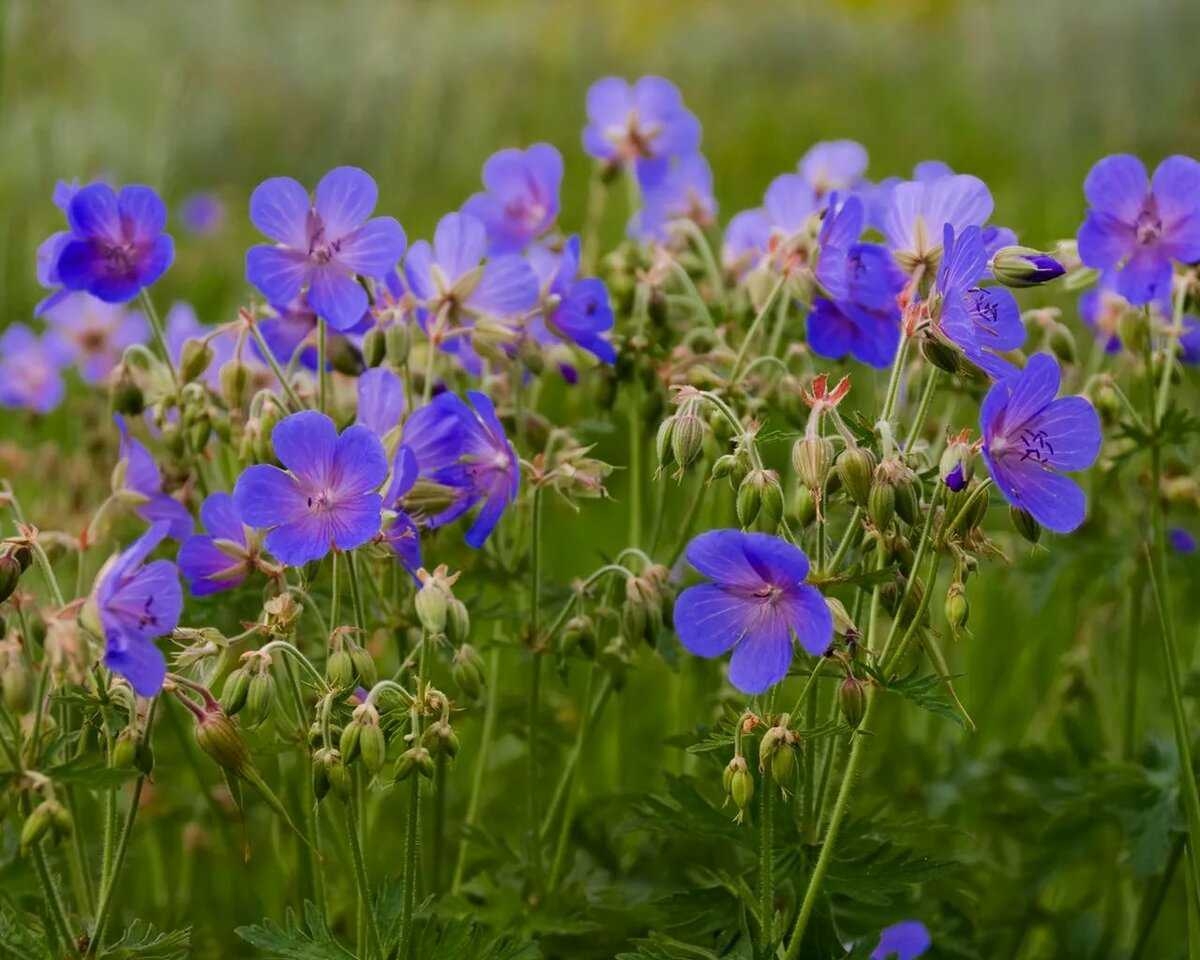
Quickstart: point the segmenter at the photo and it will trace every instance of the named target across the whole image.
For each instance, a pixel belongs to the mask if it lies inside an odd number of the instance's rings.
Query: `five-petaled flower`
[[[259,185],[250,198],[250,219],[258,229],[276,243],[253,246],[246,254],[246,278],[273,304],[289,304],[306,288],[309,305],[336,330],[346,331],[360,321],[368,309],[369,297],[354,275],[377,278],[393,270],[404,253],[407,239],[399,223],[392,217],[371,217],[379,197],[374,179],[356,167],[339,167],[324,175],[311,198],[300,182],[288,177],[270,178]]]
[[[682,644],[691,652],[704,657],[717,657],[733,649],[728,675],[732,684],[745,693],[759,693],[785,678],[793,656],[793,634],[805,650],[816,657],[825,654],[833,640],[832,616],[819,590],[804,582],[810,569],[807,557],[800,549],[779,538],[765,534],[725,529],[708,531],[692,539],[685,553],[690,564],[713,581],[689,587],[676,599],[673,622]]]
[[[70,350],[82,379],[89,384],[102,383],[120,359],[125,347],[148,340],[149,328],[143,313],[127,309],[121,305],[106,303],[87,293],[70,291],[46,310],[44,317],[48,327]]]
[[[913,273],[918,269],[931,270],[937,266],[943,251],[944,227],[949,224],[957,234],[972,226],[981,227],[992,214],[993,200],[985,183],[972,175],[956,174],[925,180],[915,180],[897,184],[888,194],[881,227],[888,247],[906,272]]]
[[[194,527],[191,512],[180,502],[162,491],[163,481],[161,473],[153,457],[143,444],[131,436],[123,417],[114,416],[120,435],[119,457],[123,468],[119,473],[123,483],[117,494],[127,502],[142,519],[151,524],[162,522],[167,523],[167,537],[182,541],[191,535]]]
[[[604,78],[593,84],[587,94],[588,124],[583,133],[583,145],[586,152],[597,159],[624,166],[634,164],[642,168],[652,164],[665,164],[670,158],[692,154],[698,149],[701,137],[700,122],[684,105],[678,88],[668,80],[654,76],[646,76],[631,84],[618,77]]]
[[[527,330],[538,343],[549,345],[564,339],[591,353],[602,362],[611,364],[616,362],[616,351],[607,336],[615,321],[606,285],[599,278],[578,276],[580,261],[580,239],[574,234],[559,253],[537,245],[529,251],[529,261],[540,282],[542,310],[528,321]]]
[[[166,668],[164,654],[154,645],[154,640],[171,632],[177,626],[182,609],[183,598],[176,565],[165,559],[145,563],[148,556],[168,534],[168,523],[160,522],[154,524],[127,549],[109,560],[98,575],[91,604],[105,639],[104,663],[110,669],[126,678],[138,694],[151,697],[162,688]]]
[[[1079,256],[1088,267],[1115,271],[1116,291],[1136,306],[1170,297],[1173,262],[1193,263],[1200,260],[1200,162],[1185,156],[1171,156],[1161,162],[1150,179],[1142,162],[1135,156],[1122,154],[1106,157],[1093,166],[1084,182],[1084,192],[1090,207],[1078,233]]]
[[[64,341],[52,331],[39,336],[25,324],[16,323],[6,328],[0,338],[0,405],[26,409],[45,414],[56,408],[65,394],[62,370],[71,360],[70,349]]]
[[[183,543],[178,555],[178,564],[192,594],[202,596],[234,588],[241,584],[258,563],[258,539],[242,522],[232,495],[220,490],[208,496],[201,507],[200,518],[206,533],[192,536]]]
[[[303,411],[287,417],[274,428],[271,439],[275,454],[286,470],[263,464],[251,466],[239,477],[234,490],[234,503],[244,524],[268,530],[264,548],[286,565],[297,566],[323,557],[333,548],[347,552],[369,541],[380,531],[382,499],[379,492],[388,472],[386,454],[378,438],[364,425],[351,425],[339,435],[331,418],[316,411]]]
[[[559,195],[563,173],[563,158],[556,148],[546,143],[538,143],[525,150],[510,148],[495,153],[485,162],[482,177],[486,192],[476,193],[464,203],[462,210],[480,220],[486,229],[490,254],[498,254],[519,252],[553,226],[559,211]]]
[[[986,395],[981,411],[982,455],[995,482],[1009,503],[1028,512],[1040,525],[1059,533],[1071,532],[1084,521],[1087,499],[1082,489],[1059,471],[1078,471],[1090,467],[1098,455],[1101,443],[1100,419],[1091,404],[1081,396],[1056,398],[1062,374],[1058,365],[1048,354],[1035,354],[1022,372],[996,383]]]

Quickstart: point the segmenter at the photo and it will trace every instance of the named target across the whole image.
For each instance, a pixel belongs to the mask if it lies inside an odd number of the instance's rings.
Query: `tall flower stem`
[[[781,292],[787,280],[786,275],[781,275],[770,292],[748,329],[737,354],[729,378],[730,385],[737,383],[750,346],[755,339],[762,324]]]
[[[595,268],[596,254],[599,238],[599,232],[608,195],[608,184],[603,165],[597,164],[590,177],[584,225],[582,235],[581,273],[585,276],[591,275]]]
[[[532,498],[530,598],[529,622],[530,626],[531,669],[528,705],[527,742],[528,752],[528,822],[531,870],[534,889],[540,891],[542,876],[540,825],[540,800],[538,792],[539,772],[537,738],[540,709],[542,658],[540,644],[542,489],[535,485]]]
[[[924,386],[918,408],[904,441],[904,449],[906,453],[911,450],[922,429],[940,378],[940,370],[936,367],[930,366],[926,382]]]
[[[276,378],[292,406],[294,413],[304,409],[304,404],[296,393],[288,377],[279,364],[277,359],[259,329],[256,323],[250,323],[249,327],[251,334],[259,348],[260,352]]]
[[[896,353],[890,373],[885,399],[879,419],[886,421],[893,415],[898,397],[903,367],[906,360],[909,342],[908,337],[903,337]]]
[[[43,576],[49,589],[56,606],[60,609],[66,605],[64,596],[50,561],[41,545],[35,537],[30,545],[34,560]],[[7,501],[14,518],[20,526],[27,523],[19,502],[10,484],[5,480],[0,487],[0,492]]]
[[[95,957],[103,940],[114,902],[114,895],[127,853],[147,776],[143,774],[136,779],[129,806],[112,858],[110,874],[102,879],[94,929],[88,947],[86,957]],[[147,740],[151,737],[155,715],[160,698],[156,696],[151,702],[147,714],[145,733]]]
[[[477,821],[484,777],[489,756],[489,749],[494,736],[498,711],[499,695],[498,689],[500,664],[500,650],[494,645],[489,654],[487,689],[488,697],[478,752],[473,773],[472,786],[463,827],[473,827]],[[462,883],[469,837],[465,831],[459,849],[451,886],[451,893],[457,893]],[[499,628],[498,621],[494,632],[498,640]]]
[[[144,311],[152,331],[153,336],[169,372],[174,388],[178,391],[181,385],[179,374],[172,359],[166,340],[163,325],[147,289],[143,287],[139,294],[139,300]]]
[[[412,951],[412,927],[417,895],[417,866],[419,858],[419,828],[421,793],[421,774],[414,770],[409,775],[410,785],[409,802],[406,820],[402,901],[399,928],[397,956],[398,960],[408,960]],[[430,637],[423,632],[418,663],[416,694],[410,706],[410,743],[414,748],[420,745],[422,727],[421,710],[424,701],[427,654]]]
[[[44,841],[38,841],[31,851],[31,856],[46,905],[56,937],[62,941],[64,956],[73,957],[80,956],[61,893],[51,872],[43,848]]]
[[[329,378],[327,366],[328,352],[326,320],[322,317],[318,317],[317,327],[318,377],[318,410],[323,413],[327,412],[328,392],[328,382]]]
[[[774,937],[774,855],[773,810],[774,788],[768,781],[768,775],[763,775],[759,814],[760,818],[759,845],[759,913],[762,957],[769,957],[772,949]]]
[[[643,469],[642,464],[643,431],[642,412],[642,387],[639,380],[635,380],[630,393],[628,416],[629,440],[629,479],[630,501],[629,524],[629,542],[631,546],[639,546],[641,542]]]
[[[355,882],[359,908],[365,914],[366,942],[359,945],[366,959],[382,955],[383,947],[371,897],[360,835],[360,827],[355,797],[349,797],[345,803],[347,836],[352,858]]]

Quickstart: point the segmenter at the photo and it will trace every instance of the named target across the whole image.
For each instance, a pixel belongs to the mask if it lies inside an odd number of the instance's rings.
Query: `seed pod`
[[[352,763],[358,757],[364,725],[356,721],[350,721],[343,730],[340,738],[339,747],[340,753],[345,763]]]
[[[1055,357],[1063,364],[1073,364],[1077,362],[1078,356],[1074,336],[1066,326],[1060,323],[1054,323],[1050,328],[1047,335],[1047,343]]]
[[[771,776],[775,783],[786,791],[790,789],[794,782],[796,768],[795,757],[795,747],[789,742],[780,746],[770,757],[770,770]]]
[[[767,530],[773,532],[779,524],[783,514],[783,492],[776,472],[772,470],[765,470],[760,472],[764,475],[760,509],[758,518],[761,524],[765,524]]]
[[[842,485],[852,502],[860,508],[866,508],[872,480],[877,464],[876,456],[866,447],[854,446],[845,448],[838,457],[836,463],[836,471]]]
[[[816,503],[811,490],[803,485],[798,485],[792,495],[791,502],[791,514],[799,528],[806,528],[816,519]]]
[[[430,634],[437,635],[445,633],[448,611],[448,602],[445,590],[431,579],[424,584],[417,592],[414,603],[418,617],[424,629]]]
[[[319,804],[328,793],[330,788],[330,783],[324,759],[325,750],[321,750],[313,755],[311,766],[312,787],[315,800]]]
[[[10,554],[0,555],[0,603],[8,599],[15,591],[22,573],[22,568],[17,558]]]
[[[739,811],[738,817],[743,818],[753,798],[755,791],[755,784],[753,776],[749,770],[744,766],[734,771],[730,780],[730,795]]]
[[[868,515],[877,530],[884,531],[890,529],[896,512],[896,492],[891,483],[884,481],[875,481],[871,487],[868,498],[867,509]]]
[[[368,368],[375,368],[382,364],[386,355],[386,344],[384,332],[377,326],[372,326],[364,335],[362,341],[362,351],[363,361]]]
[[[384,334],[387,358],[390,364],[395,367],[401,367],[405,365],[408,358],[411,340],[409,328],[406,323],[393,323],[387,327]]]
[[[919,509],[920,489],[918,480],[914,478],[898,483],[895,488],[895,506],[896,514],[907,524],[911,526],[917,524],[919,517]]]
[[[470,617],[468,609],[463,602],[456,597],[452,597],[448,602],[447,615],[447,638],[454,644],[461,644],[466,642],[470,635]]]
[[[736,510],[739,521],[743,528],[748,528],[756,521],[761,505],[762,491],[752,479],[751,475],[747,475],[738,488],[736,500]]]
[[[969,613],[969,605],[965,592],[965,587],[961,581],[955,580],[949,586],[945,600],[945,616],[953,634],[957,637],[967,624]]]
[[[127,367],[121,367],[117,376],[113,379],[110,389],[110,405],[113,412],[124,416],[133,417],[141,416],[145,409],[145,395]]]
[[[201,749],[225,770],[240,776],[250,763],[249,749],[236,726],[222,710],[208,710],[197,724],[195,732],[196,740]]]
[[[246,402],[249,385],[249,371],[245,364],[236,358],[225,363],[220,370],[219,375],[220,395],[229,410],[240,410],[244,408]]]
[[[714,480],[722,479],[731,475],[738,464],[738,460],[736,456],[732,454],[725,454],[715,459],[711,472],[711,478]]]
[[[208,368],[214,357],[214,349],[207,340],[196,338],[189,338],[183,344],[180,355],[179,374],[183,383],[188,384],[198,379]]]
[[[958,355],[953,347],[937,338],[932,336],[924,338],[921,342],[921,352],[925,359],[935,367],[952,375],[957,373],[960,365]]]
[[[1041,533],[1041,527],[1031,514],[1022,508],[1010,505],[1010,519],[1018,533],[1031,544],[1035,544],[1039,541]]]
[[[483,663],[478,653],[468,644],[463,644],[455,654],[452,663],[452,677],[455,683],[465,696],[472,700],[478,700],[482,694],[484,687]],[[571,622],[567,622],[567,628],[571,627]]]
[[[349,654],[354,670],[360,684],[368,689],[374,686],[378,679],[378,672],[373,657],[362,647],[356,644],[350,647]]]
[[[151,745],[147,737],[138,738],[134,761],[134,765],[142,776],[148,777],[152,774],[155,763],[155,756]]]
[[[244,708],[244,722],[254,726],[261,724],[270,716],[275,701],[275,682],[273,676],[269,670],[263,669],[253,674],[249,681],[248,690]]]
[[[325,774],[328,780],[329,786],[334,795],[343,800],[351,794],[352,783],[350,773],[337,750],[326,750],[324,760]]]
[[[674,463],[674,456],[673,436],[677,417],[673,415],[664,420],[660,425],[656,433],[656,451],[657,459],[661,469],[666,469]]]
[[[791,453],[792,465],[801,483],[811,490],[823,490],[833,465],[835,452],[832,442],[827,438],[813,435],[803,437],[794,443]]]
[[[344,649],[339,649],[330,653],[326,663],[325,675],[328,682],[339,691],[349,689],[355,685],[355,670],[353,661],[349,652]]]
[[[695,461],[702,451],[706,433],[705,422],[690,409],[682,412],[675,417],[675,424],[671,434],[671,447],[674,460],[681,469],[685,469]]]
[[[349,377],[357,377],[364,371],[365,367],[362,356],[356,346],[346,336],[330,336],[327,342],[328,352],[328,361],[335,371]]]
[[[55,813],[53,807],[57,804],[53,801],[45,800],[40,803],[31,813],[23,825],[19,841],[22,854],[27,854],[53,828]]]
[[[421,746],[411,748],[403,753],[399,759],[395,771],[395,780],[400,781],[405,780],[415,772],[430,779],[434,772],[434,763],[432,757],[427,749]]]
[[[373,775],[378,774],[385,763],[387,749],[385,736],[382,727],[378,723],[363,725],[359,739],[358,747],[365,767]]]
[[[857,729],[861,722],[865,713],[866,703],[865,685],[853,675],[848,675],[841,684],[838,691],[839,705],[844,719],[851,728]]]

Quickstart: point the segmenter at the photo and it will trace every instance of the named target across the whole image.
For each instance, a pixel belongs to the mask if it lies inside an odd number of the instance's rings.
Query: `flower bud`
[[[1014,245],[1004,247],[997,251],[992,258],[991,267],[994,278],[1005,286],[1016,288],[1032,287],[1055,279],[1065,274],[1065,268],[1058,260],[1048,254],[1028,247]]]
[[[742,526],[748,528],[758,520],[761,528],[774,529],[778,524],[783,512],[783,494],[776,471],[759,468],[749,471],[738,490],[737,499],[737,513]]]
[[[792,465],[801,483],[810,490],[817,491],[823,490],[833,465],[835,452],[832,442],[826,437],[814,436],[803,436],[794,443],[791,453]]]
[[[445,721],[440,720],[428,726],[422,737],[422,744],[432,756],[445,756],[452,759],[458,752],[460,744],[458,738],[451,725]]]
[[[378,723],[363,725],[359,741],[359,750],[365,767],[373,775],[379,774],[386,760],[387,745],[385,735],[382,728]]]
[[[965,592],[965,587],[961,581],[955,580],[949,586],[945,600],[945,616],[952,632],[956,637],[960,634],[967,624],[969,613],[969,604]]]
[[[806,528],[816,517],[817,507],[812,490],[808,487],[801,484],[796,487],[791,499],[791,514],[800,528]]]
[[[886,531],[891,527],[896,510],[896,494],[895,489],[890,483],[876,480],[872,485],[869,492],[867,506],[867,512],[870,519],[875,528],[880,531]]]
[[[337,690],[347,690],[353,687],[355,683],[355,671],[353,661],[348,651],[343,648],[332,651],[326,661],[325,674],[326,680]]]
[[[957,373],[960,365],[958,354],[951,345],[933,336],[927,336],[921,340],[921,353],[928,362],[935,367],[952,375]]]
[[[742,821],[755,793],[755,786],[754,779],[744,759],[736,756],[730,763],[728,769],[728,792],[738,810],[737,821]]]
[[[738,459],[736,455],[732,454],[724,454],[716,459],[713,465],[710,476],[714,480],[718,480],[731,476],[738,464]]]
[[[427,633],[436,635],[445,633],[448,614],[448,599],[446,591],[436,580],[431,578],[425,581],[417,593],[415,599],[415,606],[419,621]]]
[[[221,368],[219,374],[220,396],[230,410],[240,410],[245,406],[250,380],[248,367],[238,359],[233,359],[224,364]]]
[[[852,633],[857,634],[857,629],[841,600],[831,596],[826,596],[825,600],[831,614],[835,633],[840,636],[846,636]]]
[[[387,361],[393,366],[398,368],[406,365],[408,358],[411,342],[409,326],[404,323],[393,323],[386,328],[384,335]]]
[[[1131,354],[1141,354],[1146,348],[1149,336],[1149,324],[1144,311],[1136,309],[1125,309],[1118,320],[1117,329],[1122,344]]]
[[[1041,527],[1031,514],[1022,508],[1010,505],[1010,518],[1014,527],[1021,536],[1031,544],[1035,544],[1039,541],[1041,533]]]
[[[243,721],[253,727],[261,724],[270,716],[275,700],[276,691],[274,677],[268,669],[262,669],[250,676],[244,708]]]
[[[756,521],[761,505],[761,488],[751,480],[751,476],[748,474],[737,489],[736,504],[736,510],[739,521],[743,528],[748,528]]]
[[[469,644],[464,643],[455,654],[452,661],[452,677],[455,683],[467,698],[477,701],[482,694],[485,682],[483,661],[475,649]]]
[[[795,757],[795,746],[790,742],[785,742],[770,756],[770,773],[774,782],[786,792],[794,785],[796,768]]]
[[[378,672],[373,657],[362,647],[354,643],[349,648],[349,654],[355,675],[360,685],[370,688],[374,686],[378,679]]]
[[[18,715],[24,714],[32,705],[32,691],[29,674],[23,659],[17,655],[8,656],[4,669],[0,674],[0,691],[5,705],[11,713]]]
[[[455,597],[451,597],[448,602],[447,613],[447,636],[452,644],[461,644],[466,642],[470,635],[470,617],[468,609],[462,601]]]
[[[134,766],[137,750],[138,737],[136,731],[130,727],[121,731],[113,745],[110,757],[110,766],[114,769],[128,769]]]
[[[674,426],[670,433],[671,450],[673,458],[681,470],[685,470],[697,459],[702,451],[707,430],[704,420],[696,413],[692,406],[687,406],[674,417]]]
[[[139,737],[137,742],[134,760],[134,765],[142,776],[149,777],[153,772],[155,761],[153,750],[148,737]]]
[[[111,383],[110,392],[110,405],[113,412],[124,416],[133,417],[140,416],[145,409],[145,397],[142,389],[136,381],[128,367],[122,366]]]
[[[1064,324],[1056,322],[1050,326],[1047,332],[1047,344],[1054,355],[1061,363],[1066,365],[1075,364],[1078,359],[1077,348],[1073,334]]]
[[[349,377],[358,377],[365,369],[362,357],[355,345],[345,336],[330,336],[327,341],[328,362],[335,371]]]
[[[895,486],[895,502],[896,514],[907,524],[911,526],[918,523],[920,494],[919,479],[914,476],[902,480]]]
[[[313,758],[324,770],[323,776],[328,785],[327,789],[340,799],[345,799],[350,796],[352,785],[351,776],[338,750],[334,749],[326,749],[319,752],[319,758]]]
[[[866,703],[866,693],[864,684],[852,675],[848,675],[841,684],[838,691],[839,704],[843,717],[848,725],[853,729],[857,729],[861,722],[865,713]]]
[[[19,841],[22,854],[26,854],[42,840],[54,827],[56,814],[55,807],[60,806],[56,801],[44,800],[33,810],[23,825]]]
[[[181,350],[179,366],[179,375],[185,385],[198,379],[208,368],[214,357],[214,349],[207,340],[196,338],[189,338],[184,343]]]
[[[433,776],[435,766],[430,752],[424,746],[417,746],[409,749],[402,754],[397,763],[394,773],[394,778],[398,781],[404,781],[415,772],[428,779]]]
[[[368,368],[375,368],[382,364],[386,356],[386,341],[384,332],[377,326],[372,326],[364,335],[362,341],[362,353],[363,361]]]
[[[836,463],[837,474],[848,496],[855,505],[861,508],[866,507],[877,461],[873,453],[865,447],[854,446],[845,448],[838,457]]]
[[[342,731],[338,746],[341,756],[345,763],[352,763],[358,756],[364,725],[353,719]]]
[[[0,555],[0,603],[8,599],[15,591],[23,571],[18,559],[10,554]]]
[[[249,751],[243,738],[235,725],[225,713],[219,709],[209,709],[198,721],[195,732],[197,743],[219,766],[235,775],[240,776],[250,765]]]

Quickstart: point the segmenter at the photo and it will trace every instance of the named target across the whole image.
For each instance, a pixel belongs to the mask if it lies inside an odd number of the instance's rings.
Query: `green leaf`
[[[866,670],[882,689],[899,695],[934,715],[953,721],[961,728],[966,729],[966,723],[954,701],[946,691],[943,679],[936,674],[918,676],[919,668],[916,668],[906,676],[888,680],[874,667],[867,665]]]
[[[262,951],[275,960],[356,960],[355,955],[339,943],[329,929],[325,919],[318,907],[312,903],[305,901],[304,916],[301,921],[291,909],[286,911],[283,926],[268,918],[258,925],[238,927],[235,932],[241,939]]]
[[[110,960],[186,960],[191,954],[191,927],[169,932],[158,931],[153,925],[141,920],[134,920],[118,940],[105,948],[101,956]]]
[[[29,960],[40,955],[49,955],[48,946],[45,941],[45,933],[41,918],[20,909],[6,896],[0,903],[0,960]]]
[[[138,771],[134,768],[115,769],[109,766],[103,755],[85,754],[70,759],[63,763],[43,771],[54,782],[65,785],[76,785],[98,790],[116,787],[138,776]]]
[[[431,919],[419,929],[414,939],[413,957],[443,960],[541,960],[542,954],[538,946],[526,937],[513,934],[497,934],[485,927],[465,920],[436,921]]]

